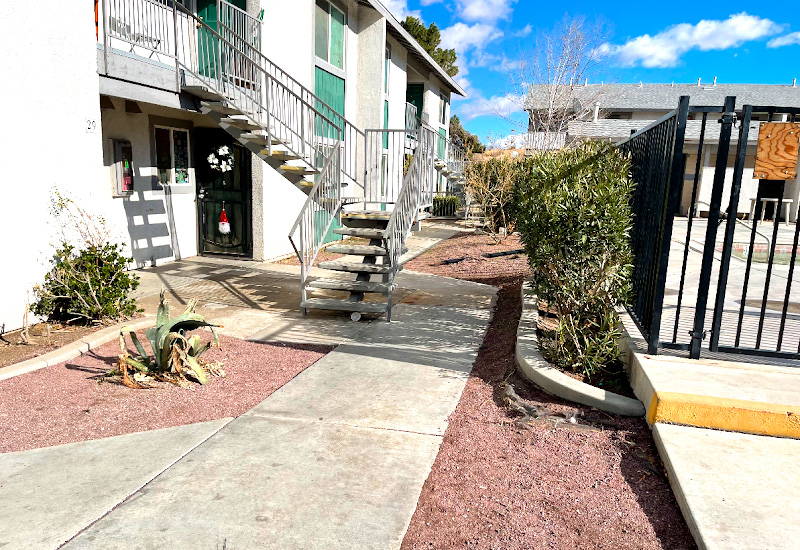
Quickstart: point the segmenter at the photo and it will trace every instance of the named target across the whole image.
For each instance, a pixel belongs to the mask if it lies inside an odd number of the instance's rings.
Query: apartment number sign
[[[798,147],[800,143],[800,123],[776,122],[765,122],[760,125],[758,145],[754,170],[754,179],[772,180],[794,180],[797,172],[798,154]]]

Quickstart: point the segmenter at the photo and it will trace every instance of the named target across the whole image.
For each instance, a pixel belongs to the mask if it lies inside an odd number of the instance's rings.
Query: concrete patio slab
[[[322,422],[242,416],[122,505],[67,545],[65,549],[204,549],[227,548],[233,550],[261,548],[299,549],[398,548],[441,440],[437,437],[393,431],[365,429]]]
[[[447,425],[446,420],[457,404],[486,329],[489,312],[484,310],[409,306],[402,304],[396,308],[396,320],[391,323],[375,322],[363,330],[356,341],[347,341],[246,414],[284,418],[299,418],[366,427],[408,431],[418,433],[443,435]]]
[[[215,421],[13,453],[0,454],[0,535],[0,547],[12,549],[55,549],[130,496],[223,427],[230,419]]]
[[[720,431],[659,423],[654,426],[655,441],[667,469],[671,485],[691,531],[700,548],[710,550],[778,550],[796,548],[800,533],[800,475],[796,466],[796,458],[800,450],[800,441],[796,440]]]

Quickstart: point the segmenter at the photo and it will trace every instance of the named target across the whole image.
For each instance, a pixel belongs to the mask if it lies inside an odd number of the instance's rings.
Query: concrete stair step
[[[302,176],[306,176],[318,174],[319,172],[318,170],[304,166],[295,166],[286,164],[279,167],[282,171],[293,175]]]
[[[375,220],[388,221],[391,216],[391,212],[387,211],[361,210],[353,210],[351,211],[342,212],[342,218],[348,219],[367,220]]]
[[[356,273],[384,274],[391,273],[394,269],[389,265],[371,264],[351,262],[350,261],[333,260],[319,263],[318,267],[323,269]]]
[[[258,134],[250,132],[241,134],[240,138],[260,145],[266,146],[270,142],[270,138],[262,134]],[[280,142],[274,138],[271,139],[273,145],[280,145]]]
[[[341,227],[333,230],[334,234],[358,237],[367,238],[383,238],[385,234],[385,231],[381,229],[367,228],[355,228]]]
[[[389,254],[384,247],[371,245],[358,245],[337,244],[328,246],[325,250],[330,253],[363,256],[385,256]]]
[[[388,283],[365,281],[354,281],[331,279],[319,279],[314,281],[309,282],[307,286],[313,288],[320,289],[349,291],[354,292],[377,293],[387,293],[394,288],[395,285]]]
[[[201,106],[206,108],[212,111],[220,113],[226,115],[237,115],[242,114],[242,111],[234,106],[230,103],[226,101],[201,101]]]
[[[366,302],[354,302],[343,300],[316,298],[312,298],[301,302],[301,308],[314,309],[333,310],[350,312],[369,313],[383,313],[387,311],[387,304],[382,304]]]
[[[186,92],[201,98],[202,99],[213,100],[217,100],[222,99],[222,96],[211,90],[207,86],[201,85],[186,85],[182,86],[182,90]]]
[[[270,157],[283,162],[287,162],[301,159],[301,157],[294,154],[290,152],[282,150],[274,150],[270,153],[268,149],[266,149],[261,151],[261,155],[268,157]]]
[[[220,123],[224,123],[235,127],[244,130],[253,130],[260,129],[260,126],[247,119],[241,118],[235,118],[228,116],[220,120]]]

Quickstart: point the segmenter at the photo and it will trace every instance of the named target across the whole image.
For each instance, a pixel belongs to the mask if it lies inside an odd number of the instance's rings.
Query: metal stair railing
[[[189,39],[179,41],[178,54],[178,64],[184,70],[183,79],[187,82],[189,76],[230,103],[248,120],[265,131],[267,155],[272,155],[273,140],[278,142],[292,154],[299,157],[311,167],[320,168],[329,155],[333,145],[338,143],[341,129],[335,122],[316,109],[315,105],[307,101],[273,79],[256,60],[249,55],[258,52],[252,48],[246,53],[180,4],[175,5],[197,27],[198,33],[187,33]],[[233,39],[241,44],[243,40]]]
[[[179,60],[184,69],[210,89],[225,97],[250,120],[257,124],[266,132],[268,155],[274,137],[288,150],[301,158],[311,166],[320,169],[313,186],[288,237],[300,261],[303,298],[309,271],[334,221],[338,220],[341,208],[341,179],[342,129],[311,104],[275,80],[262,66],[201,20],[195,17],[195,23],[202,32],[198,34],[198,71],[194,71]],[[211,54],[217,54],[215,66]],[[203,71],[203,67],[216,69]]]
[[[233,5],[222,6],[223,0],[219,0],[221,34],[181,4],[170,0],[102,0],[104,57],[108,55],[111,40],[127,44],[138,52],[149,51],[156,55],[174,57],[178,86],[187,84],[190,79],[222,97],[248,120],[265,131],[268,137],[279,137],[286,148],[311,166],[322,166],[328,152],[341,134],[341,126],[318,109],[314,100],[297,94],[273,78],[260,61],[260,51],[254,42],[260,42],[260,31],[253,30],[254,20]],[[267,148],[271,154],[272,140],[267,139]]]
[[[384,240],[386,244],[390,265],[396,269],[400,267],[400,260],[402,256],[407,238],[418,215],[421,205],[434,177],[432,172],[434,148],[436,144],[436,134],[432,131],[423,131],[419,134],[417,146],[396,201],[386,229]]]
[[[326,241],[334,221],[340,222],[341,209],[343,202],[340,195],[341,187],[337,177],[341,169],[340,164],[341,149],[338,142],[331,155],[327,158],[316,183],[308,196],[306,201],[289,233],[289,239],[300,261],[301,273],[301,283],[302,301],[306,300],[306,284],[309,273],[319,252]]]

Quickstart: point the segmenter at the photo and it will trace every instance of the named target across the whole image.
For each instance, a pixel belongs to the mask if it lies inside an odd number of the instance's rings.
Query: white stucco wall
[[[108,199],[111,204],[108,220],[110,226],[125,243],[127,252],[133,258],[135,268],[156,265],[198,254],[198,237],[196,199],[195,159],[193,155],[194,142],[193,127],[196,122],[202,122],[202,117],[182,111],[146,104],[138,103],[143,113],[126,113],[124,106],[125,102],[118,98],[112,98],[116,108],[102,110],[103,132],[104,176]],[[172,185],[168,192],[153,185],[153,181],[157,174],[153,159],[153,124],[161,126],[188,130],[190,135],[189,184]],[[128,197],[112,198],[113,182],[113,139],[123,139],[131,142],[134,158],[134,193]]]
[[[405,127],[405,113],[407,81],[407,60],[408,52],[400,43],[390,36],[387,36],[387,42],[391,47],[391,52],[392,56],[389,71],[389,87],[388,91],[389,105],[389,123],[388,127],[392,129],[401,129]]]
[[[27,296],[34,283],[41,282],[47,269],[56,237],[56,228],[49,214],[51,190],[54,186],[66,191],[88,209],[102,213],[103,198],[100,117],[94,24],[91,9],[65,10],[61,1],[45,0],[37,3],[11,2],[4,6],[5,21],[23,22],[36,20],[36,33],[26,24],[6,24],[3,33],[4,74],[14,83],[7,91],[4,127],[0,144],[5,161],[0,200],[4,207],[0,222],[0,230],[4,236],[0,249],[7,263],[0,273],[0,322],[8,331],[21,325]],[[57,13],[59,17],[39,17],[48,13]],[[95,130],[86,132],[91,123]]]
[[[262,49],[266,56],[307,88],[313,90],[314,84],[314,14],[315,2],[311,0],[261,0],[261,4],[265,12],[262,30]]]

